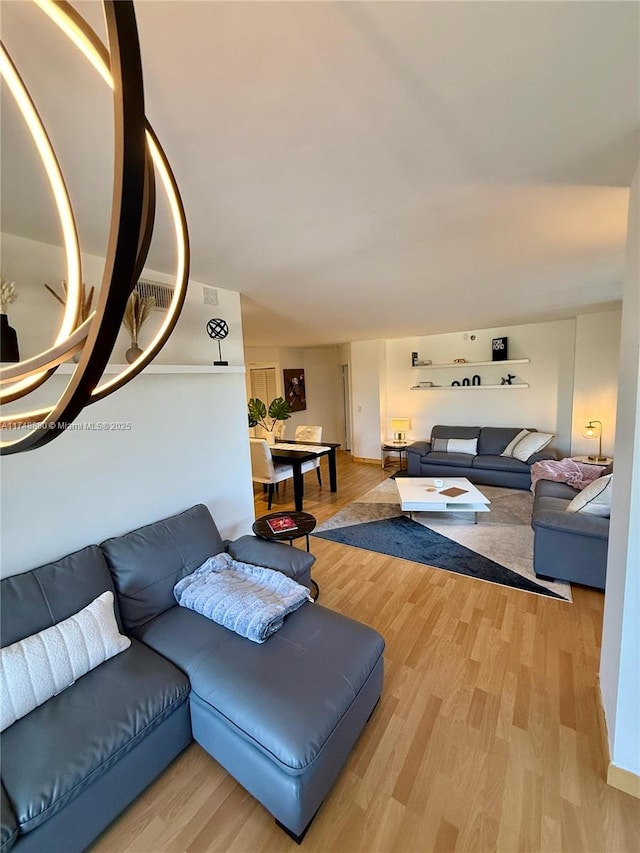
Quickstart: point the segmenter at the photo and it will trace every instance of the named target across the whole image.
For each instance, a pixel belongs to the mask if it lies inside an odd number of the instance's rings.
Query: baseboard
[[[604,704],[602,695],[602,691],[599,674],[596,676],[597,684],[596,709],[597,711],[602,750],[604,761],[604,766],[609,767],[611,761],[609,745],[608,730],[604,708]]]
[[[628,794],[640,800],[640,776],[623,768],[621,768],[609,762],[607,776],[607,784]]]
[[[607,784],[636,798],[640,799],[640,776],[616,765],[611,762],[607,724],[599,676],[597,676],[597,712],[603,753],[607,769],[606,780]]]
[[[381,459],[367,458],[358,457],[352,456],[353,461],[358,462],[369,464],[374,464],[380,467],[381,463]]]

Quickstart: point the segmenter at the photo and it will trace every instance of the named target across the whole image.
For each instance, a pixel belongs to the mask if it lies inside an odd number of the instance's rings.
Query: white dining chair
[[[295,440],[300,441],[311,442],[317,444],[321,444],[323,427],[321,426],[297,425],[295,432]],[[319,485],[322,485],[320,462],[320,458],[303,463],[302,468],[303,474],[311,470],[316,469],[317,477]]]
[[[268,509],[271,510],[274,489],[282,481],[293,478],[293,466],[282,463],[274,463],[269,445],[265,439],[255,438],[250,438],[250,444],[252,475],[253,481],[268,486]]]

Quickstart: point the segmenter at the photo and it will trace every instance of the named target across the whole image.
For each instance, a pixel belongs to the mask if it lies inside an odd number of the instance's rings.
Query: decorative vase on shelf
[[[0,362],[10,362],[14,363],[20,361],[18,342],[16,330],[9,325],[7,314],[3,313],[0,316]]]
[[[142,355],[143,351],[138,345],[137,340],[132,340],[130,348],[126,351],[125,355],[126,361],[130,364],[132,364]]]

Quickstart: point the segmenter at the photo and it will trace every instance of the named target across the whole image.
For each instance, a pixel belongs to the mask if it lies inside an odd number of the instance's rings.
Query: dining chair
[[[265,439],[255,438],[250,438],[250,444],[252,475],[253,481],[268,486],[268,509],[271,510],[274,488],[282,481],[293,478],[293,469],[291,465],[280,463],[274,463],[269,445]]]
[[[322,440],[322,426],[298,425],[295,431],[295,440],[315,443],[320,444]],[[317,477],[319,485],[322,486],[320,463],[320,459],[319,458],[303,463],[301,472],[305,473],[310,470],[316,469]]]

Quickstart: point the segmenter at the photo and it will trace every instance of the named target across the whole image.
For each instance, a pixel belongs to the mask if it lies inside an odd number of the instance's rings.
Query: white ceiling
[[[135,3],[141,40],[148,114],[170,158],[184,199],[190,229],[193,279],[242,293],[245,341],[249,345],[320,345],[371,338],[409,336],[571,316],[620,299],[629,184],[638,161],[640,135],[638,2],[402,2],[360,3],[147,1]],[[24,2],[2,1],[2,35],[33,90],[44,116],[57,124],[55,143],[65,171],[77,169],[70,181],[85,250],[101,253],[109,218],[111,129],[107,95],[74,58],[58,53],[56,39]],[[56,243],[51,216],[44,215],[36,170],[30,167],[28,148],[10,128],[10,106],[2,102],[2,229]],[[164,271],[172,270],[171,244],[161,223],[148,266]],[[100,24],[98,3],[75,3],[92,22]]]

